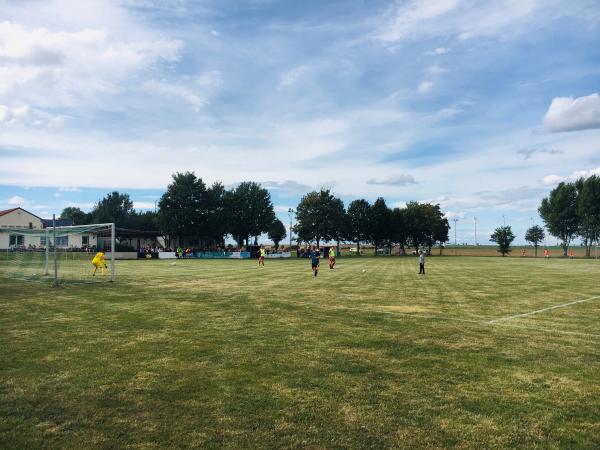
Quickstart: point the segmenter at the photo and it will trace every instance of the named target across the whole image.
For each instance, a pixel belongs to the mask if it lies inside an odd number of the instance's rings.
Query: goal
[[[0,228],[0,252],[4,252],[0,257],[0,273],[7,277],[31,280],[47,280],[55,284],[72,281],[89,282],[115,281],[115,227],[113,223],[84,225],[48,227],[44,229]],[[107,269],[97,272],[94,277],[91,261],[97,251],[105,251]]]

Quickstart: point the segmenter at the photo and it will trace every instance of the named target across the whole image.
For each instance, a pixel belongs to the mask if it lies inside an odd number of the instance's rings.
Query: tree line
[[[125,193],[111,192],[97,202],[88,214],[76,207],[67,207],[62,212],[60,219],[72,219],[76,225],[82,224],[114,222],[118,227],[142,230],[156,230],[167,236],[182,236],[196,240],[199,247],[223,245],[228,234],[241,246],[257,243],[259,235],[267,234],[277,247],[287,234],[285,226],[276,216],[270,193],[256,182],[243,182],[230,189],[218,182],[209,186],[192,172],[173,174],[171,182],[157,203],[158,211],[136,211],[129,195]],[[389,208],[382,197],[371,204],[365,199],[354,200],[345,208],[343,201],[335,196],[327,189],[308,193],[301,200],[296,209],[296,224],[293,230],[296,234],[298,243],[349,242],[355,243],[359,252],[362,244],[370,243],[379,248],[399,245],[403,250],[408,246],[416,248],[439,245],[448,240],[449,225],[439,206],[426,203],[410,202],[403,208]]]
[[[538,210],[549,232],[561,240],[561,246],[565,257],[571,243],[576,237],[580,237],[586,249],[586,256],[590,257],[592,244],[600,239],[600,177],[595,174],[585,179],[581,178],[573,182],[562,182],[550,192],[549,196],[543,199]]]
[[[409,246],[417,250],[422,247],[426,247],[430,250],[435,245],[441,245],[448,240],[449,224],[439,206],[426,203],[410,202],[403,208],[389,208],[383,198],[379,197],[371,204],[365,199],[352,200],[346,209],[342,200],[336,197],[327,189],[308,193],[301,199],[296,211],[297,224],[294,228],[299,241],[319,244],[324,241],[355,243],[359,253],[361,244],[371,243],[375,248],[375,254],[379,248],[387,248],[390,253],[392,246],[399,246],[402,252]]]
[[[568,250],[573,240],[579,237],[585,248],[585,255],[590,258],[592,245],[600,240],[600,177],[595,174],[587,178],[580,178],[573,182],[562,182],[551,191],[547,197],[543,198],[538,210],[546,228],[550,234],[559,239],[565,258],[568,254]],[[504,226],[496,229],[492,235],[490,240],[497,243],[503,256],[511,251],[510,246],[515,237],[510,226]],[[539,244],[545,240],[545,232],[543,228],[536,225],[526,231],[525,240],[534,246],[536,257]]]
[[[240,246],[249,245],[252,237],[256,243],[258,237],[265,232],[276,245],[286,236],[285,225],[276,217],[269,192],[257,183],[251,182],[244,182],[228,190],[218,181],[209,187],[192,172],[173,174],[171,182],[157,204],[157,211],[136,211],[129,195],[115,191],[108,194],[96,203],[90,212],[86,213],[76,207],[66,207],[61,214],[60,219],[72,219],[76,225],[95,223],[112,223],[121,228],[158,231],[165,236],[181,236],[192,240],[196,246],[203,248],[211,246],[224,246],[226,236],[231,235]]]
[[[96,203],[90,212],[86,213],[76,207],[67,207],[62,212],[60,219],[72,219],[76,225],[81,224],[114,222],[118,227],[141,230],[156,230],[167,236],[184,236],[189,239],[194,239],[200,248],[216,245],[224,245],[226,236],[231,236],[240,247],[258,242],[258,237],[265,234],[278,246],[286,236],[286,227],[276,216],[269,191],[254,182],[243,182],[227,190],[220,182],[208,185],[192,172],[173,174],[171,182],[157,204],[157,211],[136,211],[128,194],[115,191],[108,194]],[[372,244],[376,249],[397,246],[403,251],[408,247],[429,249],[448,241],[449,225],[439,205],[410,201],[403,207],[390,208],[381,196],[371,203],[365,199],[352,200],[347,206],[329,190],[323,189],[305,194],[296,207],[296,223],[293,229],[297,243],[352,242],[359,252],[361,245]],[[594,175],[577,181],[560,183],[542,202],[538,210],[548,232],[559,239],[565,256],[573,239],[580,237],[586,248],[586,255],[590,256],[592,244],[600,239],[600,177]],[[496,228],[490,240],[497,243],[503,256],[508,253],[515,236],[510,226]],[[545,230],[538,225],[527,229],[525,239],[534,245],[537,255],[537,247],[545,239]]]

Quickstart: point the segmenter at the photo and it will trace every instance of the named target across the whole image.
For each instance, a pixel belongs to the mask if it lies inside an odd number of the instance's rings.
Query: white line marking
[[[536,314],[550,310],[564,307],[580,303],[591,301],[600,298],[600,295],[584,299],[575,301],[562,304],[556,305],[541,309],[528,312],[500,318],[492,320],[487,323],[494,324],[503,321],[510,320],[515,318],[527,316],[531,315]]]
[[[600,335],[591,333],[567,331],[563,330],[556,330],[534,327],[527,327],[503,323],[497,323],[493,321],[486,321],[465,319],[454,317],[430,315],[418,314],[404,313],[376,308],[374,309],[370,308],[348,307],[339,305],[335,306],[324,305],[311,302],[295,301],[287,301],[275,300],[276,303],[290,304],[296,306],[317,307],[315,308],[331,311],[339,310],[361,312],[386,314],[392,316],[398,316],[419,319],[427,319],[453,321],[457,322],[468,323],[487,326],[491,325],[508,327],[552,334],[563,334],[588,337],[596,338],[600,338]]]

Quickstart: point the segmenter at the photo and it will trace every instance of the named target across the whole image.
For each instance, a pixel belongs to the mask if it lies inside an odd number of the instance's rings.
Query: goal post
[[[89,282],[116,281],[115,248],[115,223],[109,223],[71,226],[49,226],[43,229],[7,228],[0,228],[0,273],[6,277],[30,280],[47,280],[56,285],[65,282]],[[107,270],[103,267],[94,274],[94,268],[91,262],[97,251],[105,251]]]

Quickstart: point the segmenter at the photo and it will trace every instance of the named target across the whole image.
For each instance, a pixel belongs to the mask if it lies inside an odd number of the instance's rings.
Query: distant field
[[[498,247],[494,245],[446,245],[442,251],[442,255],[449,256],[501,256],[498,251]],[[522,249],[526,250],[526,257],[533,258],[535,253],[533,247],[524,245],[515,245],[507,256],[510,257],[522,257]],[[544,248],[549,249],[551,258],[560,258],[563,254],[562,248],[558,246],[551,246],[545,247],[538,247],[537,258],[543,258]],[[581,258],[585,257],[585,247],[581,246],[573,246],[569,249],[573,251],[574,258]],[[374,252],[374,248],[368,247],[362,251],[364,256],[373,256]],[[600,249],[592,248],[591,259],[597,256],[600,260]],[[431,251],[433,255],[439,255],[440,251],[439,247],[433,247]],[[342,253],[349,257],[353,255],[346,250],[342,249]],[[414,249],[408,248],[405,253],[411,254]],[[393,250],[394,255],[398,254],[398,249]]]
[[[458,256],[499,256],[498,247],[493,245],[469,246],[460,246],[448,245],[443,251],[443,255]],[[508,256],[522,258],[522,250],[526,250],[526,257],[533,258],[535,253],[533,247],[524,245],[515,245]],[[537,256],[539,258],[543,258],[544,250],[546,247],[550,252],[550,258],[561,258],[563,254],[563,249],[559,246],[549,246],[547,247],[539,246]],[[568,251],[572,251],[575,258],[581,258],[585,257],[585,247],[581,246],[571,246]],[[596,251],[593,247],[591,253],[591,258],[598,256],[600,259],[600,250]],[[439,248],[432,249],[432,254],[439,254]]]
[[[426,448],[600,448],[600,261],[531,258],[451,257],[429,257],[426,276],[418,276],[417,258],[339,258],[339,267],[332,271],[323,266],[317,278],[312,277],[307,260],[267,260],[266,268],[257,268],[256,261],[198,260],[117,262],[118,283],[69,284],[53,289],[46,284],[4,279],[0,263],[0,448]]]

